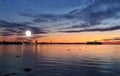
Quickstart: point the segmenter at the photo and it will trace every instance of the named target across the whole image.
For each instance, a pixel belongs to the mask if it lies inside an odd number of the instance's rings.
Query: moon
[[[26,32],[26,36],[29,37],[31,36],[31,31],[27,30]]]

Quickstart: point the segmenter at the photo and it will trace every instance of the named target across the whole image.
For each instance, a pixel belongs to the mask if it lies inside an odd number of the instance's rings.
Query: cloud
[[[110,31],[119,30],[120,28],[120,26],[118,25],[116,26],[109,27],[103,28],[93,28],[89,29],[77,30],[73,30],[61,31],[58,32],[62,32],[71,33],[84,32],[92,32],[97,31],[101,32],[106,31]]]
[[[88,5],[85,9],[79,10],[81,9],[76,9],[70,12],[69,14],[80,18],[80,19],[86,21],[84,22],[89,23],[88,27],[91,26],[91,27],[96,26],[98,26],[102,24],[102,20],[103,21],[107,19],[115,17],[119,12],[120,14],[120,7],[119,9],[120,1],[116,0],[115,1],[111,0],[107,1],[109,0],[95,0],[92,4]],[[86,24],[83,25],[88,26]],[[109,22],[108,24],[110,24]]]
[[[102,39],[102,41],[120,41],[120,37],[114,37],[114,38]]]
[[[73,28],[79,28],[90,27],[91,26],[90,23],[89,23],[85,21],[80,19],[79,17],[67,14],[63,15],[58,15],[46,14],[42,14],[28,13],[22,13],[19,15],[32,18],[32,22],[34,23],[38,23],[40,26],[44,25],[43,28],[45,26],[50,27],[51,25],[52,28],[56,28],[57,26],[58,30],[61,29],[62,26],[65,27],[63,26],[67,26],[66,29]],[[62,28],[62,30],[63,29],[65,28]],[[58,28],[59,26],[60,28]]]
[[[49,29],[49,31],[54,31],[54,32],[58,31],[65,32],[92,32],[99,31],[101,32],[106,31],[110,31],[119,30],[119,26],[115,26],[118,25],[120,25],[115,23],[116,19],[116,16],[118,19],[118,14],[120,14],[120,9],[119,4],[120,6],[120,1],[116,0],[91,0],[93,1],[88,3],[90,4],[86,4],[83,8],[79,8],[79,7],[75,9],[70,11],[69,13],[68,11],[68,14],[57,15],[51,14],[42,14],[38,13],[26,12],[19,13],[19,15],[26,17],[28,17],[32,18],[32,22],[35,23],[36,23],[40,26],[42,26],[46,29]],[[111,19],[112,19],[115,24],[115,25],[109,21],[107,23],[108,27],[104,28],[99,28],[105,26],[104,21],[108,20]]]
[[[4,20],[0,20],[0,29],[1,27],[0,31],[0,35],[3,36],[23,36],[26,30],[31,30],[34,36],[34,34],[47,34],[47,31],[40,27],[38,27],[30,25],[31,24],[27,22],[23,23],[9,22]]]
[[[0,35],[3,36],[9,36],[14,35],[14,34],[7,32],[1,32]]]
[[[54,21],[59,20],[60,16],[61,18],[62,16],[50,14],[42,14],[29,12],[23,12],[19,13],[20,16],[31,17],[29,18],[34,18],[33,21],[38,22],[48,22],[50,19],[50,21]]]

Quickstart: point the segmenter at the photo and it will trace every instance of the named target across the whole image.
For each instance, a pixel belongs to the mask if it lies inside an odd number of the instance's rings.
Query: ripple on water
[[[53,46],[57,49],[53,51],[51,49],[50,45],[49,47],[44,47],[44,50],[45,51],[35,51],[38,53],[34,54],[36,53],[32,50],[26,51],[28,50],[23,50],[20,58],[13,58],[13,55],[15,55],[10,53],[15,53],[13,52],[5,51],[4,49],[3,52],[2,58],[0,61],[1,62],[0,65],[0,72],[5,73],[3,74],[14,73],[21,74],[21,76],[81,76],[79,75],[86,76],[119,76],[120,74],[120,60],[119,53],[116,54],[118,54],[117,58],[115,55],[117,55],[112,52],[113,51],[115,50],[105,52],[104,53],[104,49],[101,48],[107,48],[110,46],[106,47],[107,46],[97,46],[97,48],[95,48],[95,50],[92,48],[93,46],[87,46],[87,48],[81,46],[81,50],[80,52],[72,50],[70,51],[63,50],[69,47],[61,45],[60,46],[65,48],[62,49],[62,47],[60,50],[59,46],[54,46],[56,45]],[[23,69],[26,67],[28,67],[32,68],[32,71],[26,73]],[[91,49],[97,52],[89,51],[87,50]],[[76,48],[76,46],[74,44],[72,47]],[[99,50],[99,47],[103,50],[103,51]],[[54,53],[58,55],[53,55]],[[8,55],[8,58],[5,56]],[[43,50],[43,47],[39,47],[42,48]],[[17,50],[12,49],[15,51]],[[83,50],[86,49],[86,51]],[[9,56],[9,53],[11,54]],[[114,50],[114,45],[113,48]],[[47,49],[46,51],[45,48]],[[115,56],[114,58],[112,57]],[[52,52],[52,55],[51,53]],[[111,56],[112,55],[114,56]]]

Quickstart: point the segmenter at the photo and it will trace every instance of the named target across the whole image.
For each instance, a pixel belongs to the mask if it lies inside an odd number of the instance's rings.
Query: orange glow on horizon
[[[31,41],[35,42],[37,40],[39,42],[82,42],[93,41],[97,40],[95,41],[100,41],[104,42],[103,39],[107,39],[116,37],[120,37],[120,35],[118,35],[118,32],[120,32],[119,29],[118,31],[108,32],[91,32],[77,33],[52,33],[44,35],[43,37],[37,38],[30,38]],[[2,40],[9,41],[27,41],[27,40],[26,36],[22,36],[23,39],[16,39],[17,36],[9,36],[7,37],[0,37],[0,41],[4,41]],[[34,37],[34,35],[32,36]]]

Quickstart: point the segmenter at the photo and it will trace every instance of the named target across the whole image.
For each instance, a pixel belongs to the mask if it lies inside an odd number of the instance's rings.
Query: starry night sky
[[[32,39],[35,40],[45,41],[49,41],[53,40],[56,42],[78,42],[94,40],[114,41],[119,41],[120,39],[120,33],[119,35],[120,29],[120,0],[0,0],[0,37],[1,41],[3,39],[24,40],[25,38],[25,31],[28,30],[32,31],[33,35]]]

